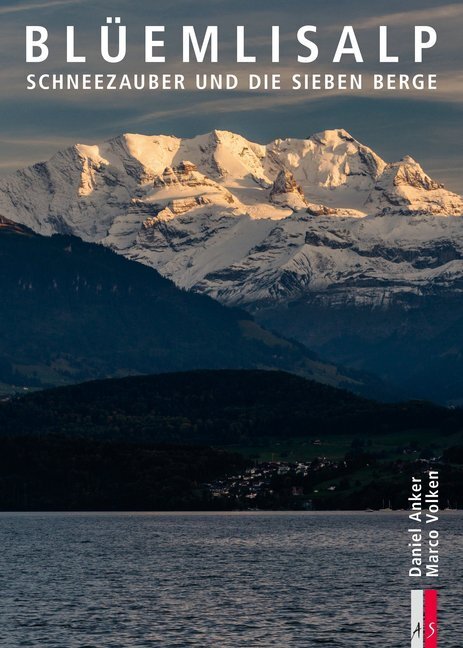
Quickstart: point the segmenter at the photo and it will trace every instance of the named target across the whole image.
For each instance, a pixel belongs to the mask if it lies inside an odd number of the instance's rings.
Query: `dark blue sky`
[[[238,132],[261,143],[277,137],[306,137],[321,129],[343,127],[390,162],[409,154],[418,159],[427,171],[453,189],[463,193],[463,157],[462,58],[463,7],[461,2],[374,0],[265,0],[171,0],[167,2],[149,2],[145,0],[23,0],[19,2],[0,1],[1,39],[0,174],[50,156],[54,151],[77,141],[91,143],[125,132],[165,133],[189,136],[219,128]],[[377,72],[438,73],[439,91],[422,93],[350,94],[262,93],[231,92],[139,93],[91,93],[27,92],[24,86],[26,73],[63,72],[205,72],[326,72]],[[221,62],[214,67],[179,64],[181,36],[180,25],[219,25]],[[108,16],[120,16],[128,28],[129,52],[126,62],[113,67],[101,62],[98,53],[100,27]],[[342,64],[334,67],[330,62],[343,24],[355,25],[365,60],[365,65]],[[32,66],[25,63],[24,30],[27,25],[44,25],[49,29],[51,54],[48,62]],[[320,61],[311,65],[296,65],[296,32],[299,26],[306,24],[319,25]],[[166,25],[166,65],[144,65],[143,25]],[[438,31],[440,41],[419,67],[412,63],[414,25],[433,25]],[[259,58],[255,67],[233,63],[234,26],[238,24],[246,25],[250,52]],[[378,25],[390,24],[391,48],[401,56],[401,64],[378,65]],[[87,64],[63,66],[65,25],[75,25],[78,52],[88,54]],[[281,25],[281,64],[271,67],[268,41],[271,25]]]

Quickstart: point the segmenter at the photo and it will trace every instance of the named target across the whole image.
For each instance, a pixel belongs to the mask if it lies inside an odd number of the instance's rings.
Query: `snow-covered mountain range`
[[[50,160],[19,171],[0,182],[0,215],[42,234],[64,233],[109,246],[119,253],[153,267],[182,287],[210,294],[225,303],[250,305],[286,301],[313,293],[321,300],[387,304],[396,293],[424,293],[437,290],[459,290],[463,284],[463,199],[429,177],[415,160],[407,156],[397,163],[388,163],[343,130],[330,130],[303,139],[276,140],[267,145],[255,144],[236,134],[220,130],[190,139],[167,136],[124,135],[95,146],[77,145],[54,155]]]

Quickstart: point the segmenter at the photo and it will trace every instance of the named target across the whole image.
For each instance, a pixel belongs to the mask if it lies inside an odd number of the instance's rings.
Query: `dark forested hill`
[[[325,364],[301,345],[291,343],[262,329],[243,311],[226,308],[210,298],[181,290],[150,268],[128,260],[101,246],[84,243],[77,238],[59,236],[41,237],[0,218],[0,389],[7,391],[9,385],[39,387],[73,383],[96,378],[203,368],[279,368],[300,373],[331,384],[342,385],[361,391],[374,385],[360,375],[340,372],[335,366]]]
[[[225,370],[176,373],[98,381],[34,393],[0,405],[0,435],[58,434],[139,442],[197,443],[218,444],[247,444],[258,438],[322,435],[326,433],[371,434],[414,429],[433,429],[438,433],[463,429],[463,411],[451,410],[424,403],[382,404],[361,398],[347,392],[282,372]]]
[[[200,446],[139,445],[120,442],[105,442],[49,436],[45,438],[0,438],[0,510],[152,510],[208,508],[212,507],[202,486],[205,481],[242,470],[249,462],[237,454]]]
[[[253,505],[263,508],[301,508],[308,499],[317,508],[351,508],[380,507],[382,500],[392,499],[395,507],[403,507],[407,501],[411,471],[420,472],[430,468],[429,457],[441,468],[445,498],[461,502],[461,446],[463,435],[463,412],[423,403],[382,404],[284,372],[249,370],[209,370],[96,381],[32,393],[0,403],[0,510],[85,509],[175,509],[248,508],[251,473],[256,472]],[[279,463],[290,446],[293,465],[287,464],[280,475]],[[255,464],[249,460],[264,457],[271,449],[271,464]],[[299,460],[305,461],[301,474]]]

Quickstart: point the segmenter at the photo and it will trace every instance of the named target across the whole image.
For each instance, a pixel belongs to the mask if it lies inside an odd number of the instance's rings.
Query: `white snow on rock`
[[[390,165],[342,129],[321,132],[303,140],[293,139],[276,140],[267,145],[254,144],[239,135],[225,131],[216,131],[189,139],[127,134],[97,145],[77,145],[54,155],[50,160],[18,171],[0,182],[0,216],[25,225],[42,234],[64,233],[109,246],[119,253],[153,267],[183,287],[207,293],[229,304],[293,299],[309,292],[326,293],[326,299],[346,299],[384,303],[393,291],[423,291],[439,289],[460,289],[463,276],[463,199],[429,177],[410,156]]]

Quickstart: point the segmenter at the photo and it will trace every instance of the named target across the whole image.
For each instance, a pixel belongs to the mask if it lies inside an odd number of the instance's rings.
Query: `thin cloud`
[[[355,29],[369,29],[380,25],[399,26],[406,24],[428,24],[431,22],[441,20],[448,20],[463,17],[463,5],[449,4],[440,7],[392,13],[369,17],[359,21],[354,21]],[[342,25],[339,24],[332,27],[333,32],[339,29]]]
[[[16,13],[27,11],[35,11],[33,10],[52,8],[64,5],[70,5],[81,4],[89,0],[50,0],[46,2],[18,4],[14,4],[0,8],[0,15]]]
[[[197,103],[192,109],[192,104],[188,103],[177,108],[171,107],[162,110],[152,111],[143,114],[129,120],[126,119],[125,122],[129,121],[134,124],[140,124],[157,119],[161,119],[169,117],[178,117],[190,115],[193,110],[200,110],[205,114],[230,113],[254,111],[257,109],[265,109],[269,110],[320,99],[326,98],[329,94],[321,92],[319,94],[310,97],[292,94],[283,94],[278,96],[271,94],[250,94],[245,97],[236,97],[232,100],[229,98],[208,100]]]
[[[37,147],[49,146],[52,147],[61,147],[73,145],[76,140],[72,137],[59,137],[51,136],[47,138],[21,137],[4,137],[0,136],[0,145],[5,145],[7,146],[12,145],[16,146]]]

